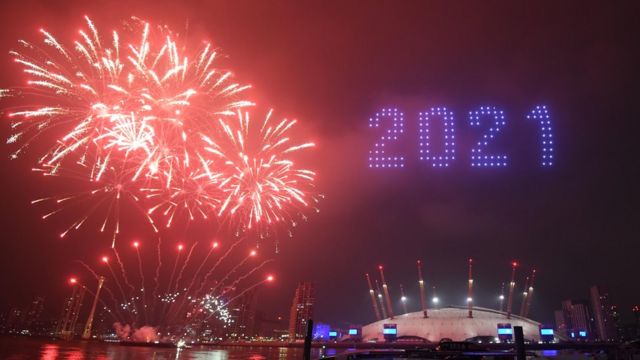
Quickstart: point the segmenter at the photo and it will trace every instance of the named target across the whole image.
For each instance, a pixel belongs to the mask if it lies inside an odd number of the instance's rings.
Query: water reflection
[[[23,337],[0,337],[0,359],[82,360],[86,359],[109,360],[113,359],[122,360],[145,360],[149,359],[160,360],[238,360],[242,359],[255,360],[277,359],[282,360],[297,360],[302,358],[302,348],[234,347],[220,348],[198,347],[189,349],[159,348],[124,346],[112,343],[90,342],[68,342],[46,339],[39,339]],[[312,358],[335,354],[335,349],[313,349]]]
[[[39,357],[43,360],[53,360],[57,359],[58,355],[58,347],[57,345],[49,344],[45,344],[42,349],[41,356]]]

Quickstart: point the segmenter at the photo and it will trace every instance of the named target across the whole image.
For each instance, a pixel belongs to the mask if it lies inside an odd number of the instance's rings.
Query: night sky
[[[310,280],[317,283],[316,319],[339,326],[374,321],[364,275],[384,263],[393,298],[399,299],[398,283],[404,284],[412,310],[419,309],[415,260],[422,259],[428,286],[435,285],[442,303],[462,305],[466,298],[466,260],[474,257],[477,306],[496,307],[501,282],[508,281],[512,259],[522,262],[517,285],[522,287],[523,273],[535,265],[539,272],[530,317],[548,323],[564,298],[587,298],[589,285],[604,284],[627,318],[632,305],[640,303],[639,270],[640,209],[638,136],[640,67],[639,4],[577,1],[514,2],[510,1],[187,1],[181,2],[19,1],[0,4],[0,88],[14,85],[24,80],[7,53],[20,38],[39,39],[37,29],[45,27],[64,41],[72,40],[87,13],[99,27],[115,27],[132,15],[179,29],[189,28],[189,37],[210,39],[222,50],[240,82],[253,84],[251,97],[266,108],[274,107],[279,115],[298,118],[302,128],[298,135],[319,145],[305,161],[319,172],[318,189],[325,197],[318,213],[297,228],[292,239],[282,235],[274,271],[278,282],[260,290],[260,306],[268,315],[287,314],[297,281]],[[2,143],[0,157],[1,230],[3,246],[0,252],[0,309],[27,303],[34,294],[45,295],[49,313],[58,314],[62,297],[69,292],[63,281],[73,270],[73,259],[93,259],[110,244],[108,238],[80,232],[62,240],[57,236],[64,224],[39,219],[43,212],[29,203],[36,197],[65,190],[65,185],[31,173],[33,155],[14,161],[7,159],[13,148]],[[458,157],[448,169],[435,169],[417,160],[417,112],[443,105],[455,113]],[[407,166],[402,169],[368,169],[367,154],[378,134],[367,126],[369,117],[386,105],[404,109],[407,132],[394,152],[406,154]],[[492,149],[509,155],[511,164],[506,168],[477,169],[469,166],[470,143],[482,134],[469,125],[467,112],[485,104],[504,109],[508,124]],[[538,127],[524,116],[537,104],[547,104],[553,117],[557,161],[551,169],[539,166]],[[146,233],[135,223],[128,225],[132,237]],[[0,127],[3,139],[10,133],[7,120]],[[201,226],[196,236],[208,236],[208,227]]]

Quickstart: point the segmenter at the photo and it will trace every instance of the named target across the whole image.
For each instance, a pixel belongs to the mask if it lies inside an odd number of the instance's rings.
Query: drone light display
[[[418,159],[423,162],[427,162],[433,168],[445,168],[451,166],[457,157],[454,112],[445,107],[433,107],[428,110],[418,113]],[[468,112],[469,126],[484,129],[479,138],[473,141],[473,145],[469,151],[469,166],[479,168],[493,168],[507,167],[509,163],[509,155],[498,153],[492,148],[492,144],[502,133],[507,124],[505,111],[495,106],[482,106],[474,110]],[[376,139],[368,156],[368,168],[405,168],[408,157],[398,152],[394,152],[388,148],[399,143],[405,132],[405,116],[402,110],[395,108],[383,108],[369,119],[369,128],[382,129],[382,135]],[[553,132],[551,116],[546,105],[536,105],[526,116],[526,120],[533,120],[538,122],[540,135],[539,140],[541,147],[539,163],[542,167],[552,167],[555,161]],[[441,121],[442,134],[434,134],[432,129],[435,121]],[[438,150],[434,145],[434,139],[441,137],[441,145]]]

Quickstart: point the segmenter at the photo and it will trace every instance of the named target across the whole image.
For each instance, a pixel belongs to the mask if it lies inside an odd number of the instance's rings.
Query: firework
[[[64,44],[47,31],[41,30],[43,44],[19,41],[19,49],[9,52],[27,76],[26,86],[0,91],[0,97],[15,96],[26,104],[9,113],[12,131],[6,142],[20,144],[10,157],[16,158],[35,142],[51,144],[40,156],[35,169],[45,175],[69,176],[86,180],[96,185],[87,195],[110,192],[119,197],[123,186],[135,191],[147,187],[166,190],[161,194],[165,203],[183,205],[193,199],[200,207],[199,214],[210,212],[202,202],[215,203],[214,198],[198,198],[197,189],[216,180],[211,161],[204,159],[199,139],[215,130],[216,120],[253,103],[238,97],[249,87],[232,82],[231,72],[214,67],[217,52],[209,43],[192,52],[178,37],[165,27],[154,27],[135,18],[124,33],[101,34],[89,18],[85,17],[87,28],[79,31],[79,39],[68,45]],[[119,230],[116,219],[111,218],[111,230],[116,234]],[[53,200],[71,200],[75,197],[61,197]],[[82,225],[82,219],[68,229]],[[154,195],[161,196],[156,189]],[[183,195],[185,189],[190,195]]]
[[[163,247],[163,251],[158,257],[168,259],[165,266],[160,260],[155,264],[150,264],[149,257],[142,256],[146,246],[137,240],[131,244],[131,249],[120,254],[116,247],[112,249],[119,271],[114,271],[109,255],[104,255],[99,258],[100,266],[94,267],[82,261],[78,261],[84,269],[95,279],[105,277],[104,289],[107,295],[100,300],[103,309],[119,327],[127,326],[135,330],[146,326],[183,338],[188,331],[196,331],[203,327],[216,327],[222,332],[234,323],[233,317],[228,306],[251,290],[265,283],[273,281],[273,275],[264,275],[263,280],[258,280],[261,270],[273,260],[269,259],[258,261],[253,260],[260,255],[254,250],[248,250],[246,256],[236,243],[224,250],[218,241],[210,244],[209,251],[202,251],[202,245],[196,242],[188,246],[180,244],[172,248]],[[155,288],[151,292],[145,274],[149,272],[159,274]],[[209,268],[214,270],[205,275],[201,272],[202,268]],[[80,280],[74,277],[73,285]],[[188,251],[188,256],[182,253]]]
[[[217,51],[208,43],[193,53],[179,37],[165,27],[154,27],[135,18],[124,32],[103,35],[89,18],[85,17],[87,28],[79,31],[79,39],[68,46],[43,29],[43,45],[20,41],[20,49],[10,53],[29,78],[26,86],[0,91],[0,97],[16,96],[26,104],[9,113],[13,131],[6,142],[20,144],[10,157],[15,158],[36,142],[50,145],[39,157],[34,170],[46,176],[62,176],[83,181],[82,191],[58,196],[49,196],[33,201],[49,207],[43,218],[47,218],[67,208],[82,207],[81,216],[60,233],[61,238],[84,225],[91,216],[101,217],[100,231],[113,234],[112,248],[121,229],[120,216],[123,206],[136,208],[156,232],[177,222],[183,225],[195,220],[212,220],[229,225],[237,236],[252,231],[262,237],[270,235],[281,223],[288,231],[306,216],[303,210],[315,206],[317,199],[313,187],[315,172],[297,167],[294,161],[296,151],[314,147],[313,143],[295,144],[289,134],[296,120],[273,121],[270,110],[263,121],[251,121],[246,109],[254,104],[240,97],[249,86],[233,83],[231,72],[214,67]]]
[[[251,230],[257,227],[261,235],[269,231],[275,224],[286,223],[293,227],[299,214],[305,218],[301,210],[315,205],[318,201],[313,190],[313,184],[316,175],[314,171],[298,168],[293,161],[293,154],[298,151],[313,147],[315,143],[294,144],[289,136],[290,129],[296,124],[296,120],[272,121],[272,111],[268,112],[263,121],[251,122],[249,112],[238,111],[234,119],[219,119],[222,135],[215,139],[203,137],[207,144],[205,150],[223,161],[221,172],[225,177],[220,182],[222,197],[218,212],[218,216],[227,217],[242,230]]]

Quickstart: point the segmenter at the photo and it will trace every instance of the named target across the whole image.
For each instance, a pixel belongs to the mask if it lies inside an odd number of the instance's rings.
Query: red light
[[[256,256],[257,252],[254,250],[253,249],[250,253],[250,256]]]
[[[378,267],[379,270],[382,270],[383,268],[382,264],[381,266],[380,264]]]
[[[269,282],[271,282],[275,279],[274,278],[272,275],[268,275],[270,276],[267,276],[266,280]]]
[[[71,277],[69,280],[69,283],[72,284],[72,285],[77,283],[77,279],[75,277]]]
[[[212,244],[212,248],[217,248],[219,245],[219,243],[217,242],[213,242]]]
[[[101,259],[102,262],[104,263],[108,263],[109,260],[107,256],[103,256]]]
[[[140,247],[139,246],[139,242],[138,241],[134,241],[132,245],[136,248]]]
[[[177,248],[179,250],[177,251],[182,251],[183,249],[183,245],[181,244],[179,244]]]
[[[512,264],[513,267],[517,267],[518,265],[518,264],[515,260]]]

